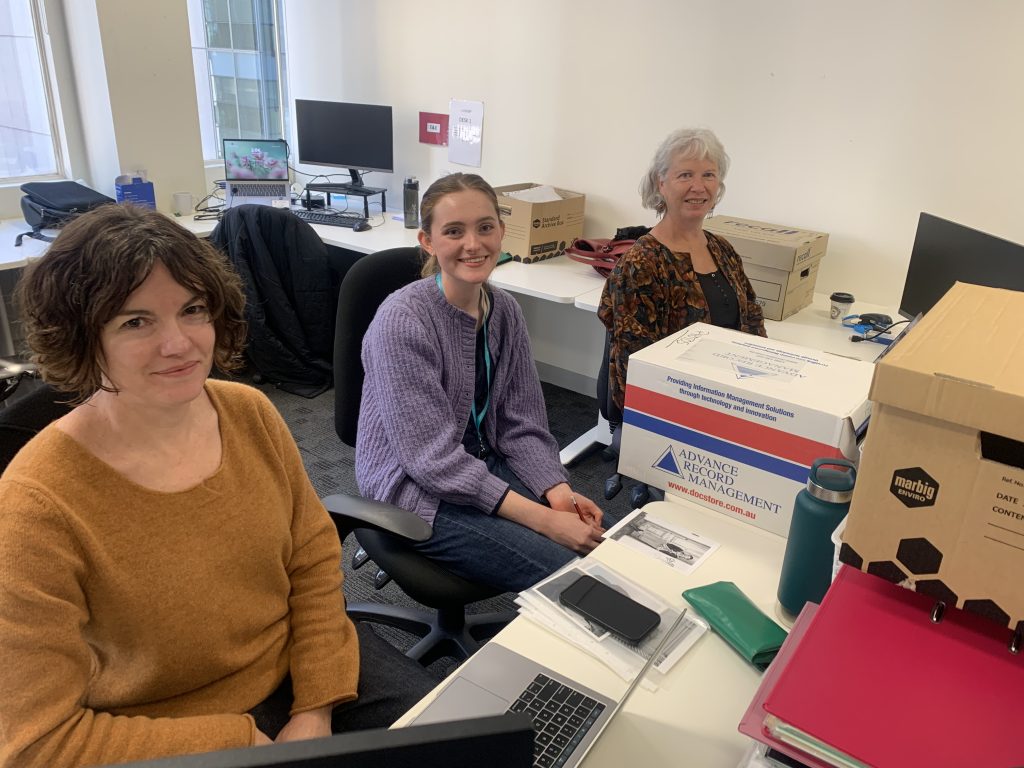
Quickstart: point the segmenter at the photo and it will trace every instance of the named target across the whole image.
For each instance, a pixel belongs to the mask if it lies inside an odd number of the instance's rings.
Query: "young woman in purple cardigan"
[[[426,258],[422,279],[394,293],[381,306],[364,339],[362,356],[365,378],[356,451],[356,476],[363,495],[411,510],[434,526],[433,536],[417,548],[467,579],[512,591],[521,591],[600,543],[603,511],[592,501],[572,490],[559,460],[557,444],[548,430],[545,406],[530,347],[526,325],[518,304],[506,292],[486,284],[500,253],[504,229],[493,188],[478,175],[457,173],[440,178],[423,195],[419,241]]]

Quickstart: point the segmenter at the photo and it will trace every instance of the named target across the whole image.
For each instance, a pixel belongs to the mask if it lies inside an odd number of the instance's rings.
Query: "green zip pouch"
[[[773,659],[787,636],[786,632],[757,607],[734,583],[722,581],[687,590],[682,593],[684,597],[697,612],[707,620],[712,629],[731,645],[739,654],[759,670],[764,671]]]

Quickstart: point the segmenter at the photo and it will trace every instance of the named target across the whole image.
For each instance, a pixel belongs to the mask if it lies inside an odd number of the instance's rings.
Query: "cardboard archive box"
[[[567,247],[583,233],[585,195],[555,187],[556,192],[562,199],[557,201],[533,203],[507,196],[506,192],[513,192],[540,186],[535,183],[522,183],[497,187],[499,211],[506,228],[502,249],[512,254],[514,260],[529,263],[564,254]]]
[[[786,537],[796,494],[806,486],[810,466],[816,458],[856,455],[856,431],[867,419],[870,406],[867,401],[872,365],[782,342],[698,323],[630,355],[619,467],[621,473]]]
[[[728,216],[712,216],[704,222],[704,229],[726,238],[742,258],[745,273],[750,280],[766,318],[773,320],[782,320],[812,303],[819,263],[827,251],[828,234]]]
[[[840,554],[842,561],[955,606],[987,616],[1002,626],[1021,627],[1024,620],[1024,385],[1024,293],[957,283],[876,366],[871,392],[874,407]]]

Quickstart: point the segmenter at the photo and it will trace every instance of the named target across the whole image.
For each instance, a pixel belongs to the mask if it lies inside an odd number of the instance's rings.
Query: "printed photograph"
[[[698,566],[718,545],[692,532],[671,526],[641,510],[638,510],[605,534],[605,538],[616,541],[635,549],[639,549],[678,570],[687,572]]]

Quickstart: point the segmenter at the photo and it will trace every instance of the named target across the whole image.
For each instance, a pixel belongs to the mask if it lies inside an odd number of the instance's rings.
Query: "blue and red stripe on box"
[[[836,447],[681,400],[643,388],[630,385],[626,391],[624,423],[709,453],[802,483],[806,482],[810,465],[818,458],[843,456],[842,452]]]

